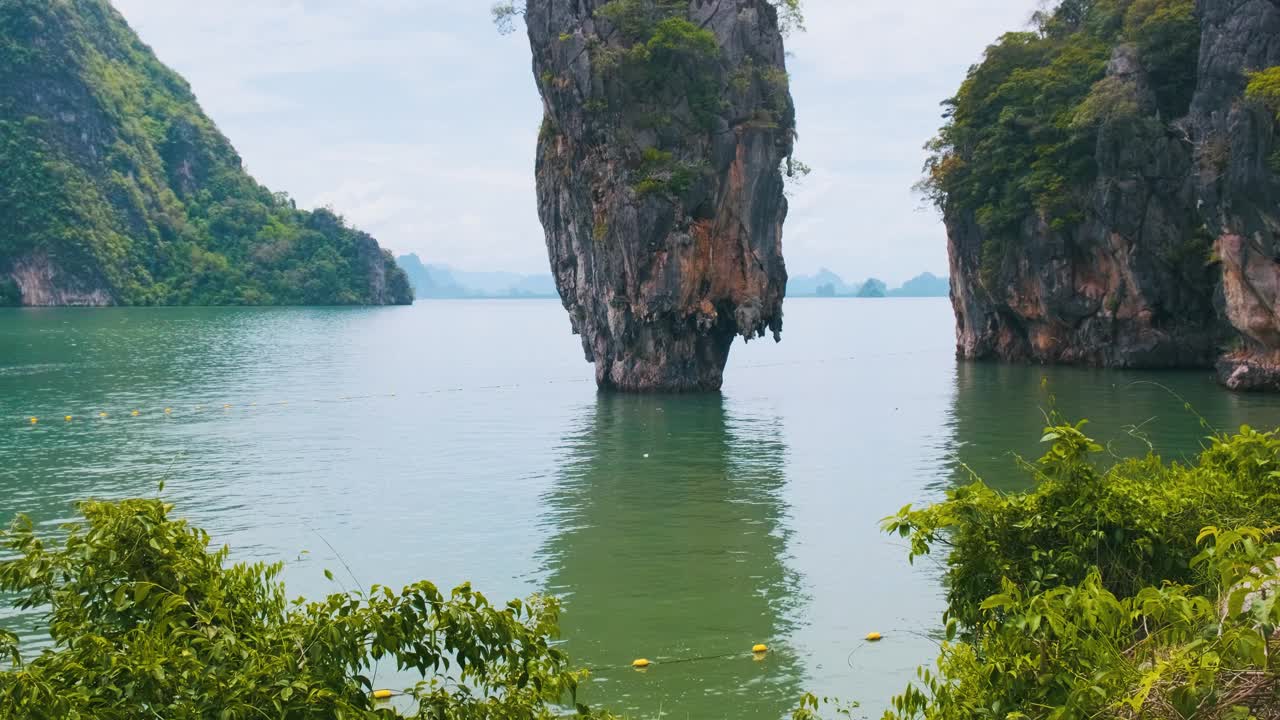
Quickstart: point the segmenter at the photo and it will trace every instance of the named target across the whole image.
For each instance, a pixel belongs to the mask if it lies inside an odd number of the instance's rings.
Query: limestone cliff
[[[1249,72],[1280,66],[1280,3],[1275,0],[1202,0],[1201,11],[1204,35],[1199,71],[1201,82],[1189,117],[1193,133],[1202,149],[1196,175],[1198,209],[1214,239],[1214,256],[1219,262],[1224,313],[1237,339],[1218,363],[1219,379],[1234,390],[1280,390],[1280,148],[1276,108],[1243,97]]]
[[[538,206],[557,287],[602,389],[629,391],[699,391],[719,389],[731,344],[738,335],[748,340],[770,331],[779,338],[786,276],[780,239],[787,211],[781,168],[791,155],[795,122],[777,13],[768,0],[528,0],[526,17],[535,73],[545,110],[536,164]]]
[[[1012,34],[990,49],[953,103],[956,113],[943,133],[929,182],[943,210],[948,232],[959,357],[1127,367],[1209,367],[1224,350],[1237,346],[1223,378],[1234,387],[1259,384],[1259,365],[1273,363],[1280,348],[1280,272],[1279,197],[1274,166],[1276,113],[1244,95],[1248,73],[1280,64],[1280,5],[1274,0],[1097,0],[1091,3],[1064,3],[1033,33]],[[986,173],[998,153],[982,141],[998,138],[1014,150],[1020,169]],[[956,128],[982,117],[994,117],[994,129]],[[1019,95],[1030,76],[1040,94]]]
[[[332,211],[301,211],[285,193],[272,193],[249,176],[233,147],[203,112],[186,82],[156,58],[107,0],[0,0],[0,305],[283,304],[387,304],[413,301],[406,277],[372,237],[350,227]]]

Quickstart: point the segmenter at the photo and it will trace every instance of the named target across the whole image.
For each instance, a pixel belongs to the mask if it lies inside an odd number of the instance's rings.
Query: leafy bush
[[[1129,6],[1124,20],[1125,38],[1135,43],[1156,99],[1159,112],[1166,121],[1182,117],[1188,112],[1197,82],[1197,68],[1201,34],[1201,28],[1195,14],[1195,0],[1134,0]]]
[[[367,593],[334,595],[319,601],[288,600],[279,579],[280,565],[228,564],[228,549],[209,552],[209,535],[171,516],[172,507],[155,500],[81,503],[84,521],[65,527],[66,537],[57,548],[36,535],[29,520],[20,518],[0,539],[8,558],[0,562],[0,590],[15,594],[16,607],[44,612],[53,646],[22,654],[15,636],[0,632],[0,656],[10,656],[14,668],[0,672],[0,717],[27,720],[170,718],[387,718],[400,716],[372,700],[368,669],[381,660],[391,660],[398,669],[418,672],[428,679],[408,690],[415,717],[438,719],[548,719],[560,715],[556,703],[573,695],[582,674],[568,670],[565,656],[552,645],[559,608],[553,599],[537,597],[496,607],[466,584],[446,596],[425,581],[397,592],[376,585]]]
[[[672,153],[659,150],[655,148],[647,148],[642,153],[640,165],[635,174],[637,179],[633,187],[640,194],[665,194],[678,197],[688,191],[697,180],[709,172],[709,168],[704,164],[677,161]]]
[[[1189,561],[1201,581],[1193,585],[1166,583],[1144,587],[1127,598],[1106,590],[1097,569],[1080,583],[1031,594],[1010,582],[982,605],[982,619],[973,640],[944,643],[936,672],[921,670],[919,683],[894,699],[892,718],[964,719],[977,718],[1189,718],[1270,718],[1279,707],[1280,679],[1268,661],[1276,648],[1273,638],[1280,621],[1273,589],[1280,584],[1280,545],[1271,531],[1247,527],[1236,530],[1207,529],[1201,533],[1201,551]]]
[[[920,670],[920,681],[894,700],[891,717],[942,720],[977,718],[1225,718],[1274,717],[1280,678],[1269,666],[1280,615],[1273,589],[1279,585],[1280,438],[1245,427],[1235,436],[1213,436],[1194,464],[1164,463],[1152,454],[1101,469],[1089,457],[1102,449],[1082,432],[1082,425],[1051,427],[1044,434],[1052,449],[1029,469],[1038,484],[1029,492],[1003,496],[980,483],[952,491],[943,503],[921,510],[906,508],[885,523],[886,529],[910,538],[912,558],[943,544],[950,549],[945,580],[948,595],[947,636],[935,671]]]
[[[1128,598],[1141,588],[1166,581],[1187,583],[1195,579],[1188,562],[1196,554],[1195,537],[1206,526],[1268,525],[1280,515],[1280,438],[1245,427],[1236,436],[1212,436],[1195,465],[1165,464],[1156,456],[1125,459],[1104,470],[1089,457],[1103,449],[1085,435],[1082,424],[1047,429],[1044,440],[1053,444],[1045,456],[1025,468],[1037,485],[1032,493],[1002,494],[979,482],[949,491],[946,501],[921,510],[908,507],[886,523],[886,529],[911,539],[911,558],[928,553],[939,543],[950,550],[947,562],[948,619],[970,628],[981,622],[983,604],[1007,579],[1031,595],[1061,585],[1077,585],[1097,568],[1106,589]]]
[[[595,10],[595,17],[607,23],[620,36],[616,44],[598,44],[596,50],[598,58],[597,68],[605,82],[613,89],[610,100],[616,100],[615,110],[621,112],[641,112],[652,106],[676,105],[685,100],[697,121],[706,129],[711,128],[721,106],[717,64],[720,54],[718,40],[711,30],[701,27],[687,19],[688,4],[682,0],[611,0]]]

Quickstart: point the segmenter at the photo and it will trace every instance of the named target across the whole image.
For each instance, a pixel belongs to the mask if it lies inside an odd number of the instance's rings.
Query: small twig
[[[363,584],[354,574],[350,566],[342,555],[323,535],[309,526],[305,527],[318,536],[334,554],[346,570],[348,574],[355,583],[359,593],[363,595]]]

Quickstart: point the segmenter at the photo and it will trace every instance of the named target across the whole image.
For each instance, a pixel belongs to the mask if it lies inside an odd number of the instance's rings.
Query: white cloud
[[[272,189],[289,191],[304,206],[331,205],[394,250],[465,268],[544,272],[547,262],[533,196],[533,155],[541,109],[529,68],[528,51],[521,36],[501,37],[491,28],[486,3],[436,0],[114,0],[118,8],[164,61],[188,78],[206,110],[234,142],[254,174]],[[923,270],[942,271],[946,268],[944,234],[934,213],[917,211],[921,201],[910,192],[923,162],[922,146],[939,124],[938,102],[954,91],[967,68],[1000,33],[1021,27],[1036,5],[1035,0],[808,0],[808,32],[791,38],[791,67],[800,123],[799,154],[816,172],[794,196],[784,244],[792,272],[810,272],[824,265],[854,280],[874,275],[895,283]]]

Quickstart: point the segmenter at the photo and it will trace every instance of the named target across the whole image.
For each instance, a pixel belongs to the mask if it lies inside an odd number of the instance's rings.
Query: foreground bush
[[[944,580],[948,595],[948,619],[970,626],[982,622],[981,606],[1007,579],[1029,594],[1064,585],[1077,585],[1097,568],[1104,588],[1122,597],[1131,597],[1144,587],[1170,581],[1190,584],[1197,576],[1188,563],[1197,553],[1196,538],[1203,527],[1268,526],[1280,518],[1280,442],[1273,433],[1262,433],[1246,427],[1234,436],[1213,436],[1194,464],[1165,463],[1156,455],[1122,460],[1104,469],[1093,461],[1102,448],[1084,434],[1084,424],[1047,429],[1043,439],[1052,447],[1036,464],[1023,464],[1035,486],[1032,492],[1005,495],[979,482],[950,491],[945,501],[924,509],[905,508],[885,524],[887,530],[910,538],[912,559],[939,546],[949,549]]]
[[[920,682],[895,699],[890,717],[941,720],[980,718],[1280,718],[1280,678],[1271,666],[1280,618],[1274,591],[1280,588],[1280,527],[1280,439],[1246,428],[1233,437],[1214,437],[1193,465],[1165,464],[1156,456],[1126,460],[1102,470],[1090,457],[1101,450],[1078,425],[1050,428],[1044,438],[1053,448],[1030,469],[1038,485],[1029,492],[1005,496],[979,483],[952,491],[943,503],[919,511],[908,507],[886,522],[886,529],[912,539],[912,558],[942,544],[950,549],[945,580],[948,595],[947,636],[935,671],[920,671]]]
[[[446,597],[426,581],[396,592],[376,585],[368,593],[334,595],[320,601],[287,600],[278,565],[227,564],[227,549],[210,552],[208,534],[170,516],[172,507],[152,499],[82,503],[83,522],[66,527],[67,537],[55,548],[35,535],[30,521],[21,517],[0,539],[10,558],[0,562],[0,589],[14,594],[16,607],[44,611],[53,645],[34,656],[21,652],[16,637],[0,633],[0,655],[12,658],[12,670],[0,671],[0,719],[232,719],[249,718],[314,719],[399,717],[389,707],[375,708],[367,670],[380,660],[428,678],[407,692],[413,717],[440,719],[543,719],[562,714],[556,703],[573,697],[581,674],[569,671],[565,656],[551,645],[559,617],[556,601],[537,597],[496,607],[465,584]]]

